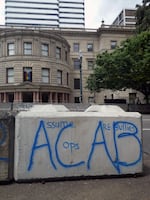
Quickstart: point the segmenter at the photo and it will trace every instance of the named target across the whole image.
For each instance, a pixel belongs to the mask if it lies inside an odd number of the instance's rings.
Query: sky
[[[142,0],[85,0],[85,28],[92,28],[96,29],[100,27],[101,25],[101,21],[104,20],[104,22],[106,25],[110,25],[115,19],[122,9],[127,8],[135,8],[136,4],[141,4],[142,2]],[[4,23],[4,4],[5,0],[0,0],[0,24],[3,25]]]

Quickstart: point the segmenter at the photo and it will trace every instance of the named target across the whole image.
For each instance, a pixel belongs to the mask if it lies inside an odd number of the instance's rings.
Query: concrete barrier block
[[[14,133],[14,117],[9,115],[8,113],[4,112],[5,113],[0,113],[0,181],[8,181],[12,180],[13,176],[13,157],[14,159],[13,151]]]
[[[125,112],[123,109],[118,106],[114,105],[91,105],[93,106],[89,106],[85,111],[86,112],[94,112],[107,113],[108,114],[109,113],[113,115],[113,113],[118,113],[120,116],[120,113]]]
[[[109,112],[109,107],[97,107],[98,112],[93,112],[94,108],[90,108],[84,112],[59,112],[54,108],[50,108],[54,111],[48,110],[45,112],[40,112],[36,110],[20,112],[16,117],[15,140],[15,155],[14,176],[16,181],[36,179],[55,178],[71,177],[90,176],[119,175],[142,173],[143,169],[142,157],[141,120],[141,114],[137,113],[132,113],[121,111],[120,108],[112,109]]]
[[[70,110],[63,105],[53,105],[49,104],[51,105],[34,105],[31,109],[30,107],[30,111],[35,112],[66,112]]]

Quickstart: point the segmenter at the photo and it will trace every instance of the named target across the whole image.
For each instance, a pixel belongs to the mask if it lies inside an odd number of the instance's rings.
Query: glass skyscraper
[[[84,11],[84,0],[5,0],[5,23],[6,25],[15,26],[46,26],[64,28],[84,28],[85,24]]]

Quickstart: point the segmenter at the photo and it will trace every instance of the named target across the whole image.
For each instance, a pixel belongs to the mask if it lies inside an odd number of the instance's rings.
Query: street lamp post
[[[83,95],[82,92],[83,94],[82,87],[82,55],[81,50],[79,55],[80,65],[80,103],[84,102],[83,101]]]

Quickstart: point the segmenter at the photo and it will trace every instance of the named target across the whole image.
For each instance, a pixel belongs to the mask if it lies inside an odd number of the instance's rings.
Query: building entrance
[[[42,102],[46,102],[45,103],[49,101],[49,93],[42,93]]]
[[[31,92],[23,92],[22,95],[22,101],[25,102],[33,102],[33,93]]]
[[[9,93],[7,94],[8,102],[13,102],[14,100],[14,93]]]

